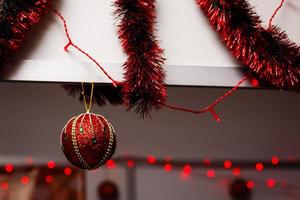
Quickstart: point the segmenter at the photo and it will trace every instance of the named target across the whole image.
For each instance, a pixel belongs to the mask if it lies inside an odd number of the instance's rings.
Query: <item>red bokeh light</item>
[[[172,170],[172,165],[168,163],[169,164],[165,164],[164,166],[164,170],[167,172],[171,172]]]
[[[135,162],[132,160],[128,160],[127,163],[127,167],[129,168],[133,168],[135,166]]]
[[[203,160],[203,164],[206,166],[210,166],[211,164],[211,160],[207,158]]]
[[[224,168],[226,169],[230,169],[232,166],[232,162],[228,160],[224,161]]]
[[[9,163],[5,165],[5,171],[8,173],[12,173],[14,170],[14,166],[11,164]]]
[[[181,179],[184,180],[188,180],[190,177],[190,175],[192,171],[192,166],[188,164],[184,165],[184,166],[181,173]]]
[[[116,166],[116,164],[114,160],[108,160],[106,163],[107,168],[110,169],[114,169]]]
[[[277,156],[273,156],[271,161],[273,165],[279,165],[280,161],[280,160]]]
[[[272,179],[268,179],[266,183],[267,185],[267,187],[272,188],[274,188],[276,185],[276,180]]]
[[[9,188],[9,184],[6,182],[2,182],[0,185],[1,189],[4,190],[8,190]]]
[[[67,166],[64,170],[64,174],[67,176],[70,176],[72,173],[72,169],[68,167]]]
[[[183,169],[183,173],[188,174],[190,174],[192,172],[192,168],[190,164],[189,166],[188,164],[184,166]]]
[[[31,179],[27,176],[23,176],[21,179],[21,183],[25,185],[29,184],[30,180]]]
[[[255,167],[258,172],[259,172],[263,171],[264,167],[265,166],[261,163],[257,163]]]
[[[149,165],[150,163],[152,165],[156,163],[157,161],[156,157],[152,155],[151,155],[147,157],[147,161]]]
[[[248,189],[252,189],[256,186],[255,185],[254,181],[249,180],[248,182],[247,180],[247,187]]]
[[[241,172],[241,169],[239,168],[234,168],[232,171],[233,175],[236,176],[240,176]]]
[[[54,176],[48,175],[45,177],[45,182],[50,184],[51,183],[52,183],[54,178],[52,177]]]
[[[53,161],[49,161],[47,165],[48,168],[50,169],[54,169],[56,165],[57,164]]]
[[[257,79],[253,78],[251,80],[251,85],[254,87],[258,87],[259,85],[259,81]]]
[[[206,175],[208,178],[214,178],[215,176],[215,171],[213,170],[207,170]]]

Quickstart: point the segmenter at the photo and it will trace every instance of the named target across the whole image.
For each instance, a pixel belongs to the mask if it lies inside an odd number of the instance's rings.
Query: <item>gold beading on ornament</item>
[[[67,135],[66,134],[66,129],[69,124],[75,117],[73,117],[70,119],[69,120],[64,127],[61,132],[61,133],[65,133],[60,135],[60,145],[63,150],[64,150],[64,148],[62,142],[63,138],[62,138],[64,134]]]
[[[82,114],[80,115],[74,119],[74,120],[72,124],[72,132],[71,130],[72,142],[73,146],[78,159],[82,163],[85,168],[90,169],[89,165],[87,163],[83,158],[79,150],[78,145],[76,139],[76,125],[77,121],[82,115]]]
[[[98,167],[104,164],[107,160],[111,154],[113,146],[113,144],[116,138],[115,131],[113,127],[103,116],[99,115],[96,116],[99,117],[103,119],[109,126],[109,131],[110,137],[108,146],[106,151],[104,155],[98,164]]]

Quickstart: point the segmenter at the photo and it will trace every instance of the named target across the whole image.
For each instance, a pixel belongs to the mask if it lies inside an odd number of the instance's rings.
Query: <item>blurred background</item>
[[[0,147],[1,161],[0,200],[62,199],[115,200],[180,200],[184,199],[195,200],[298,200],[300,196],[300,173],[299,169],[300,149],[300,133],[299,129],[300,115],[299,94],[272,90],[254,89],[240,89],[215,108],[222,121],[218,124],[210,114],[196,115],[164,109],[153,113],[151,119],[141,119],[121,106],[106,106],[102,108],[94,105],[92,112],[102,114],[111,122],[116,130],[118,142],[116,154],[108,164],[95,171],[81,171],[69,165],[61,150],[59,139],[60,132],[69,118],[84,112],[84,107],[78,100],[68,96],[60,84],[46,83],[2,82],[0,86],[1,95],[0,102],[1,117],[0,130],[1,134]],[[168,87],[170,104],[190,107],[196,109],[204,107],[228,90],[224,88],[186,87]]]

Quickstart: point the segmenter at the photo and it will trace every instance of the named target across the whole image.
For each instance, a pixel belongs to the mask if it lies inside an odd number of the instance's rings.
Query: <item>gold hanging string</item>
[[[92,105],[93,95],[94,89],[94,85],[93,81],[91,84],[92,84],[91,92],[89,100],[90,100],[89,103],[90,104],[87,104],[86,95],[85,97],[84,83],[82,82],[81,84],[82,88],[82,92],[84,103],[85,108],[87,113],[89,113],[91,109]]]
[[[94,87],[94,83],[93,82],[91,83],[92,85],[90,97],[89,108],[89,112],[91,110],[92,106],[93,97]]]

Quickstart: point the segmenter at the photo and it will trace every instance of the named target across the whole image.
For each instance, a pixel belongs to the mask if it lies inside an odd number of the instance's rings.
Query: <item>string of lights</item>
[[[111,168],[115,167],[117,163],[122,164],[126,163],[127,167],[143,166],[148,167],[146,166],[164,167],[170,165],[175,168],[182,167],[188,164],[196,168],[205,168],[209,167],[221,170],[224,169],[233,169],[237,167],[241,169],[254,169],[257,171],[280,169],[300,169],[300,161],[295,158],[291,156],[290,158],[286,159],[281,159],[277,156],[273,156],[268,160],[234,160],[226,159],[228,160],[218,159],[211,159],[207,158],[195,160],[176,160],[169,157],[163,158],[165,159],[158,158],[153,155],[150,155],[146,157],[138,156],[126,156],[118,157],[114,159],[107,162],[106,167]]]
[[[51,184],[54,180],[54,176],[57,175],[71,176],[78,173],[80,171],[79,170],[73,167],[68,166],[66,165],[58,164],[54,161],[50,161],[44,164],[35,164],[26,162],[23,164],[17,164],[7,163],[4,165],[0,165],[0,175],[3,175],[0,182],[0,190],[8,190],[10,185],[11,180],[12,181],[14,182],[19,181],[23,186],[27,185],[32,181],[30,176],[26,174],[32,171],[37,170],[43,178],[45,183],[47,184]],[[16,177],[12,177],[12,175],[16,175]]]
[[[237,90],[241,85],[242,84],[248,80],[249,80],[253,87],[258,87],[259,83],[257,79],[250,76],[251,75],[246,75],[237,83],[235,87],[234,87],[224,94],[217,99],[209,105],[203,109],[199,110],[190,109],[182,107],[174,106],[168,104],[163,102],[161,102],[162,106],[172,110],[192,113],[197,114],[210,113],[217,122],[220,122],[221,120],[216,111],[215,108],[218,104]],[[97,67],[99,67],[108,79],[110,79],[114,87],[117,87],[118,85],[122,85],[122,82],[118,81],[117,81],[110,76],[106,71],[99,63],[99,62],[88,53],[82,49],[72,41],[69,31],[66,19],[64,17],[56,8],[52,7],[51,8],[53,11],[60,19],[63,23],[65,34],[68,40],[67,46],[66,44],[63,50],[68,51],[69,47],[72,46],[81,53],[94,63]],[[277,13],[283,5],[284,1],[285,0],[282,0],[281,3],[274,12],[272,16],[269,21],[269,26],[271,27],[273,19],[274,19]]]
[[[151,155],[146,157],[136,156],[126,156],[118,157],[112,160],[109,160],[106,164],[106,168],[110,170],[117,169],[117,167],[126,167],[130,169],[147,168],[155,168],[164,170],[167,174],[173,171],[179,172],[180,177],[184,180],[189,178],[192,175],[196,175],[216,180],[228,180],[228,178],[233,177],[237,178],[242,176],[244,171],[255,171],[258,173],[263,173],[264,171],[285,170],[291,170],[296,171],[300,169],[300,160],[298,160],[293,156],[291,156],[287,159],[281,159],[277,156],[273,156],[268,160],[247,160],[211,159],[207,158],[195,160],[178,160],[167,157],[162,159]],[[279,186],[282,188],[300,188],[300,186],[290,184],[285,181],[277,180],[274,178],[267,178],[264,180],[249,178],[246,182],[248,189],[253,189],[257,185],[263,185],[271,189]],[[227,172],[226,176],[223,174]],[[229,172],[231,175],[227,176]]]
[[[141,156],[125,156],[117,157],[108,161],[104,167],[109,170],[113,170],[119,167],[123,168],[123,167],[134,170],[141,168],[152,168],[161,169],[168,173],[179,171],[180,178],[184,180],[188,179],[192,176],[201,177],[205,177],[209,180],[222,181],[226,183],[231,178],[238,178],[243,176],[243,171],[255,171],[258,173],[263,173],[264,171],[285,170],[291,170],[295,171],[300,169],[300,160],[291,155],[288,159],[282,159],[277,156],[273,156],[268,160],[242,160],[220,159],[214,159],[206,158],[194,160],[184,160],[172,159],[171,157],[159,158],[153,155],[150,155],[145,157]],[[43,175],[45,183],[50,184],[53,182],[53,174],[59,174],[67,176],[71,176],[77,173],[78,169],[52,161],[49,161],[44,164],[37,164],[25,162],[24,164],[17,164],[7,163],[4,165],[0,165],[0,174],[5,175],[10,175],[32,171],[34,169],[39,169]],[[286,189],[299,189],[300,185],[291,184],[284,180],[277,180],[274,178],[268,178],[264,180],[255,178],[245,178],[247,187],[249,189],[253,189],[259,185],[271,189],[276,187]],[[18,178],[21,184],[28,185],[31,180],[27,174]],[[9,181],[3,179],[0,183],[0,190],[7,190],[9,187]]]
[[[162,106],[164,106],[167,108],[172,110],[185,112],[197,114],[210,113],[217,122],[220,122],[221,120],[215,110],[215,107],[226,98],[232,94],[245,82],[249,79],[251,83],[255,83],[254,87],[258,86],[257,85],[257,81],[255,78],[251,78],[251,80],[249,75],[246,75],[237,83],[235,87],[234,87],[218,98],[213,102],[211,104],[200,110],[196,110],[175,106],[173,106],[166,103],[161,102]],[[99,62],[88,53],[82,49],[77,45],[74,43],[70,35],[68,25],[66,20],[62,14],[56,8],[52,7],[51,8],[53,11],[59,18],[62,22],[64,27],[65,34],[69,42],[65,45],[64,49],[67,53],[68,51],[70,46],[73,46],[74,48],[85,56],[95,64],[104,74],[107,78],[111,80],[113,86],[116,87],[122,85],[122,82],[116,80],[111,77],[105,69],[101,66]]]

